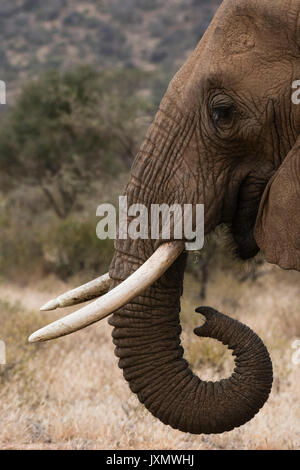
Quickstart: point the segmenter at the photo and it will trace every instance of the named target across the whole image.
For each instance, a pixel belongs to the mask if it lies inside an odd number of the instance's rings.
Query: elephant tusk
[[[70,306],[78,304],[87,301],[91,300],[105,294],[109,291],[111,280],[108,272],[102,276],[95,279],[77,288],[71,290],[48,302],[39,309],[42,311],[48,311]]]
[[[60,319],[37,331],[30,336],[28,341],[32,343],[37,342],[42,342],[64,336],[86,327],[106,317],[128,303],[161,277],[183,251],[185,246],[183,242],[169,242],[161,245],[145,263],[130,276],[120,284],[99,299],[74,313]]]

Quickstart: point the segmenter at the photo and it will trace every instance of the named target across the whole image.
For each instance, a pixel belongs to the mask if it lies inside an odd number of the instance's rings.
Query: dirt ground
[[[160,449],[300,449],[300,411],[299,406],[300,366],[293,363],[293,341],[300,337],[299,296],[299,273],[285,272],[265,264],[262,268],[267,273],[255,282],[249,281],[240,283],[235,276],[216,272],[208,287],[208,295],[205,303],[246,323],[264,340],[272,358],[274,370],[274,383],[270,398],[258,415],[250,422],[238,429],[221,435],[197,436],[182,433],[164,425],[149,414],[130,391],[118,367],[111,338],[111,328],[105,320],[73,335],[42,345],[27,345],[26,340],[28,335],[45,324],[74,309],[49,313],[38,313],[39,306],[51,298],[74,285],[66,285],[51,277],[24,286],[0,283],[0,309],[1,321],[0,340],[5,341],[7,352],[7,364],[0,367],[0,449]],[[193,313],[195,308],[202,303],[196,298],[199,287],[189,274],[185,281],[182,318],[185,356],[190,362],[193,369],[201,378],[213,380],[231,375],[233,360],[230,352],[213,340],[198,339],[193,333],[193,328],[201,323],[199,315]]]

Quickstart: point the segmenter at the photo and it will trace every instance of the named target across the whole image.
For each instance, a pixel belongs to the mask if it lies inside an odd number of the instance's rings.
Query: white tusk
[[[110,287],[110,281],[109,273],[108,273],[79,287],[69,291],[63,294],[56,298],[51,300],[44,305],[39,309],[42,311],[48,311],[70,306],[85,302],[91,300],[100,296],[108,292]]]
[[[160,246],[146,262],[141,267],[125,280],[104,296],[83,308],[71,314],[56,321],[32,334],[29,338],[29,342],[42,342],[64,336],[86,327],[108,316],[112,313],[128,303],[140,294],[162,276],[178,257],[184,249],[184,242],[169,242]]]

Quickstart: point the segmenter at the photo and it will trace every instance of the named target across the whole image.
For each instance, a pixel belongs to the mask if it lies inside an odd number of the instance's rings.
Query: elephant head
[[[300,109],[291,100],[291,85],[300,75],[299,56],[300,52],[299,27],[300,0],[225,0],[195,51],[172,80],[132,167],[130,179],[125,192],[129,204],[141,203],[150,208],[151,204],[205,204],[205,234],[209,233],[222,223],[230,225],[239,256],[243,259],[253,258],[261,247],[271,262],[300,269],[299,244],[300,225],[296,217],[299,206],[299,147]],[[120,365],[131,389],[154,415],[170,426],[190,433],[220,433],[241,425],[253,417],[268,397],[272,380],[272,369],[267,351],[257,336],[246,327],[207,307],[198,310],[206,316],[206,323],[194,332],[201,336],[209,336],[221,340],[234,350],[237,357],[237,367],[230,379],[214,383],[204,382],[193,374],[184,358],[180,340],[181,327],[179,317],[185,263],[184,242],[172,239],[165,245],[162,240],[120,239],[115,242],[115,253],[110,269],[111,291],[95,303],[31,336],[31,341],[44,340],[69,333],[112,313],[113,339]],[[88,285],[54,301],[45,307],[53,308],[89,299],[101,292]]]

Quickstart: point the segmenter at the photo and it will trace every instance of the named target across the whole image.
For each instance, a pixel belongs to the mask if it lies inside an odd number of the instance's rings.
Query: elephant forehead
[[[247,52],[255,47],[258,33],[257,28],[253,19],[247,16],[239,16],[234,22],[232,17],[230,21],[226,21],[218,25],[216,25],[212,32],[212,36],[211,49],[215,50],[216,49],[225,54],[239,54]]]
[[[300,0],[277,0],[269,1],[241,0],[237,2],[236,0],[225,0],[216,15],[210,29],[209,48],[211,53],[215,54],[218,52],[226,57],[230,55],[242,54],[254,50],[256,53],[264,55],[267,51],[275,56],[281,56],[289,52],[300,53],[297,44],[297,25],[299,21],[300,7]]]

